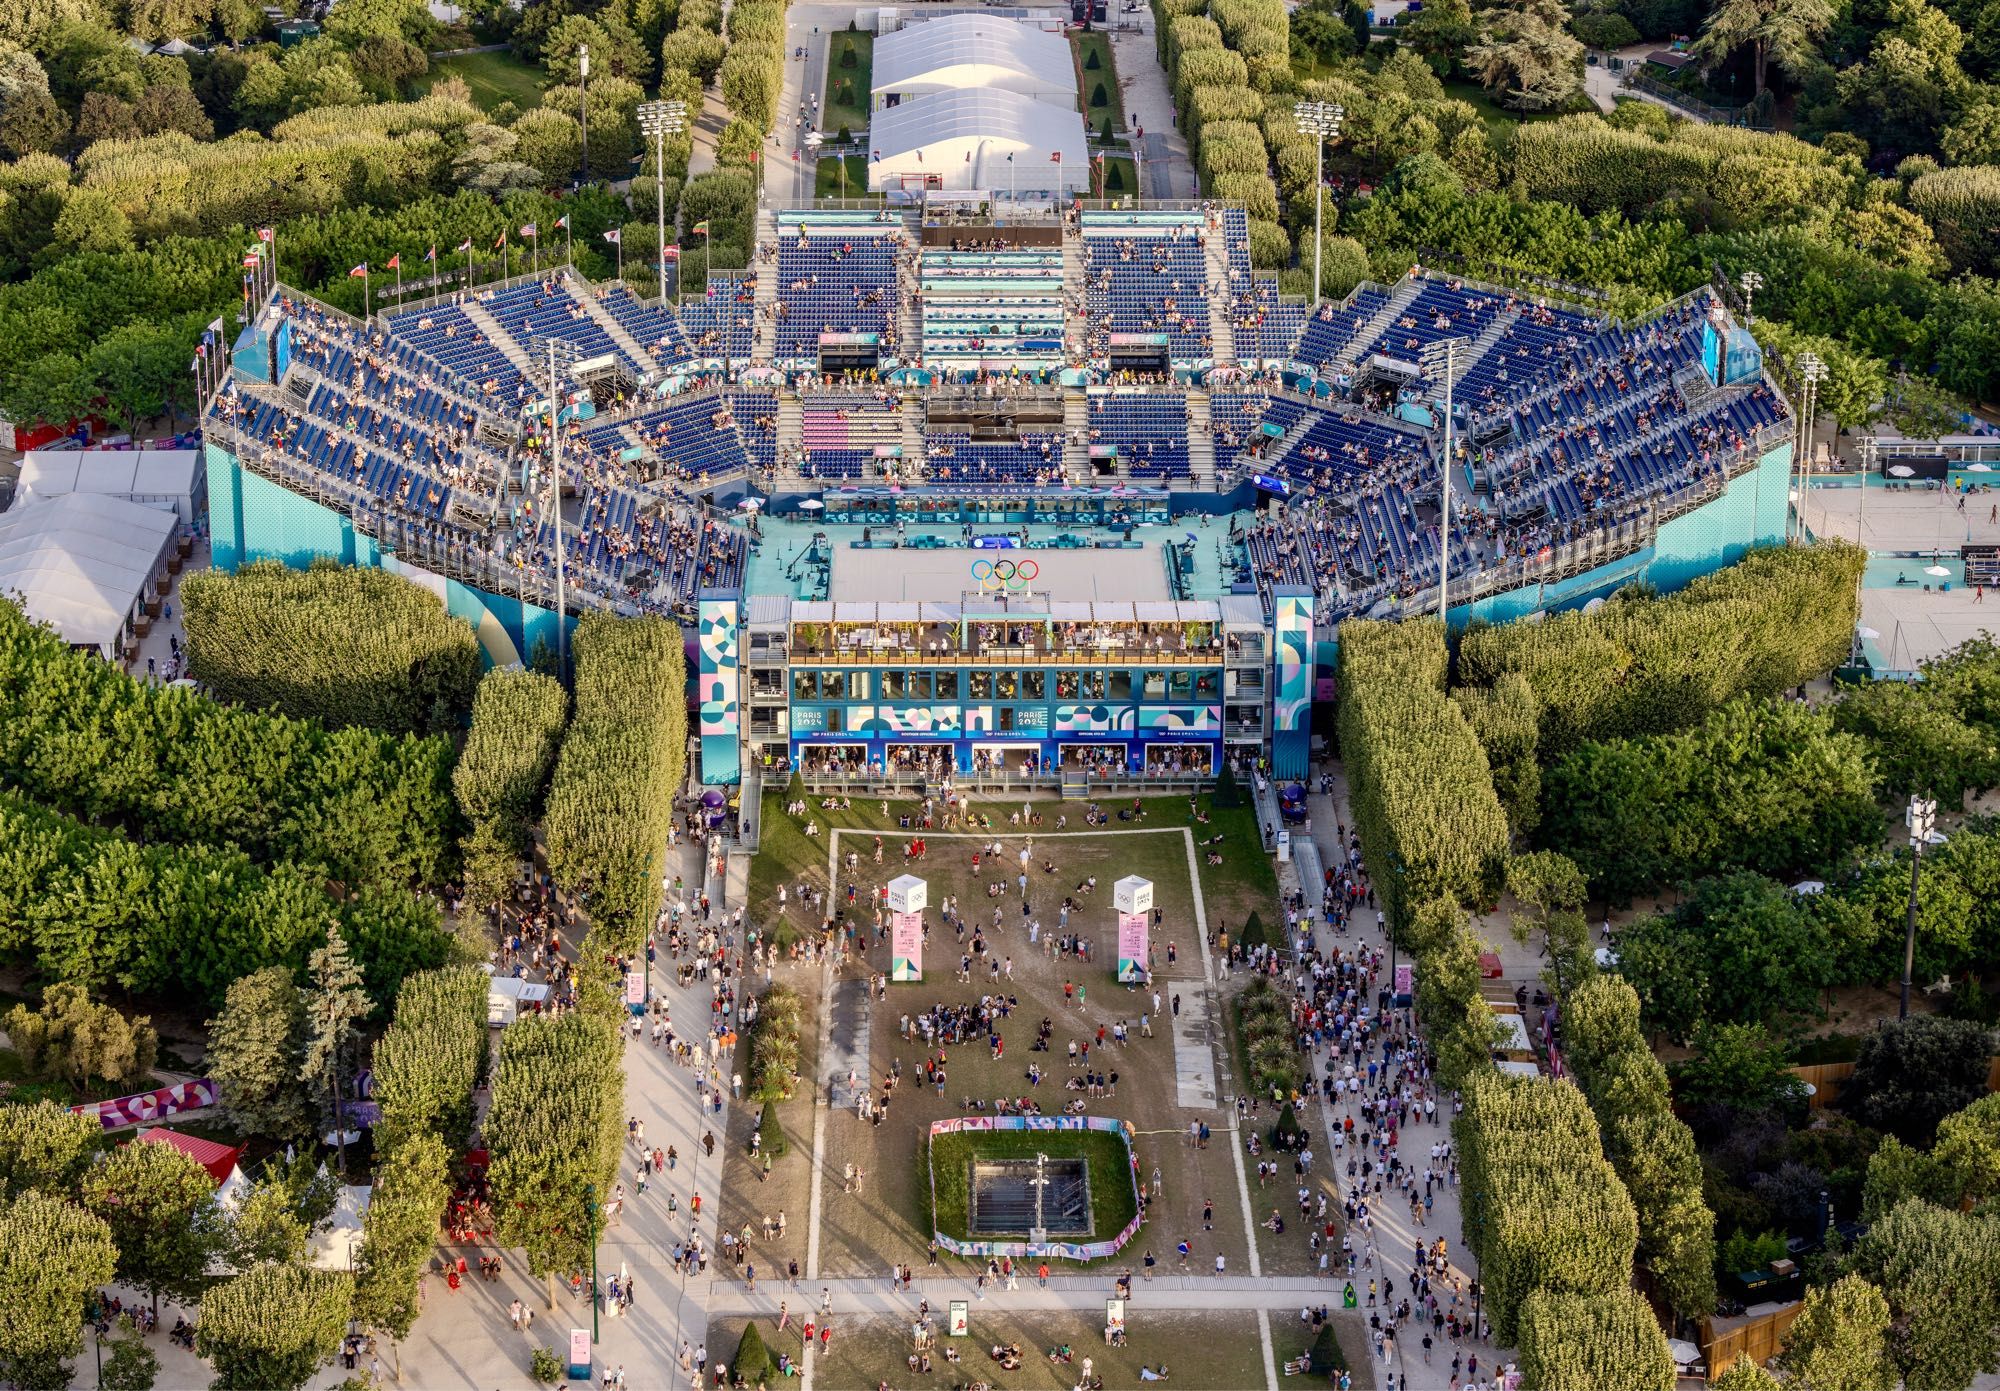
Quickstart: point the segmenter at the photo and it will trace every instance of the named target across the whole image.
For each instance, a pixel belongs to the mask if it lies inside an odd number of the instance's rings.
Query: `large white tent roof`
[[[174,513],[98,493],[77,492],[46,499],[24,499],[0,517],[0,592],[18,596],[30,617],[52,625],[69,644],[113,652],[122,626],[171,543],[176,524]]]
[[[1000,88],[943,91],[876,111],[870,127],[871,163],[908,173],[926,171],[948,176],[963,172],[972,175],[965,187],[1005,187],[1009,184],[1008,155],[1015,156],[1018,186],[1034,187],[1034,175],[1049,176],[1057,163],[1072,182],[1088,180],[1088,154],[1079,114]],[[1059,151],[1061,161],[1049,159]]]
[[[1066,94],[1073,100],[1077,88],[1069,43],[1061,36],[1014,20],[978,13],[956,13],[912,24],[880,38],[875,45],[872,72],[872,93],[917,93],[967,88],[1004,89],[1030,95]]]

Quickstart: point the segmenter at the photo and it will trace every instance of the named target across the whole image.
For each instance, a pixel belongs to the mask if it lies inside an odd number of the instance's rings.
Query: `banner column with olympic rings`
[[[1150,919],[1153,902],[1154,887],[1150,880],[1136,876],[1126,876],[1113,885],[1113,906],[1118,918],[1118,945],[1115,976],[1120,982],[1129,983],[1143,980],[1147,971]]]
[[[912,875],[902,875],[891,881],[886,890],[892,922],[892,961],[891,980],[898,982],[914,982],[922,980],[923,914],[927,904],[927,881]]]
[[[990,560],[982,558],[970,563],[970,576],[982,592],[1021,592],[1039,576],[1039,563],[1031,558],[1016,560],[1003,558]]]

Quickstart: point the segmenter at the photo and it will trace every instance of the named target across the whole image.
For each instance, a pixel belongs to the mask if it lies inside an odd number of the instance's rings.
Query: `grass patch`
[[[458,76],[466,82],[475,103],[484,111],[489,111],[509,100],[523,111],[540,105],[543,70],[516,58],[509,52],[495,51],[460,55],[431,61],[430,74],[431,84],[446,76]]]
[[[856,30],[840,30],[830,36],[825,89],[822,98],[821,128],[831,139],[844,125],[853,133],[866,135],[871,106],[873,33]]]
[[[834,156],[820,156],[815,165],[815,196],[821,198],[860,198],[868,195],[866,156],[849,154]],[[844,163],[846,171],[844,190],[841,172]]]
[[[1137,1212],[1128,1148],[1121,1136],[1105,1132],[1000,1131],[947,1134],[930,1139],[929,1175],[934,1177],[936,1229],[959,1239],[995,1239],[991,1234],[972,1235],[969,1224],[970,1164],[976,1159],[1032,1159],[1040,1153],[1055,1158],[1082,1158],[1087,1162],[1094,1232],[1084,1241],[1112,1240]],[[920,1171],[919,1184],[927,1177]]]
[[[1079,94],[1086,123],[1093,137],[1100,129],[1105,116],[1109,114],[1114,133],[1125,129],[1125,121],[1110,35],[1096,31],[1072,33],[1071,40],[1079,85]],[[1093,99],[1101,85],[1105,96],[1105,102],[1097,103]]]
[[[1127,156],[1105,153],[1092,162],[1092,196],[1098,198],[1134,197],[1139,195],[1136,161]]]

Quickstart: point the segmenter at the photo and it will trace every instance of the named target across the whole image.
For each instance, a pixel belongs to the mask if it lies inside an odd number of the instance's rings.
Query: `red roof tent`
[[[1503,974],[1503,968],[1499,957],[1496,953],[1488,952],[1481,952],[1478,958],[1481,976],[1485,979],[1500,979]]]
[[[165,1128],[156,1127],[142,1132],[137,1141],[168,1144],[193,1158],[207,1170],[218,1186],[225,1182],[234,1170],[243,1151],[241,1147],[232,1148],[217,1142]]]

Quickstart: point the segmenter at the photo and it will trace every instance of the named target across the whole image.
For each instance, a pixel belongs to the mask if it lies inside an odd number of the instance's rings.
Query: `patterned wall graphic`
[[[1277,777],[1296,778],[1305,776],[1309,754],[1312,666],[1312,630],[1314,601],[1310,593],[1285,593],[1281,590],[1274,599],[1273,764]]]
[[[1135,712],[1132,706],[1100,704],[1063,704],[1056,707],[1056,732],[1108,733],[1129,732],[1135,727]]]
[[[1213,733],[1219,731],[1221,724],[1221,709],[1215,705],[1186,705],[1182,706],[1154,706],[1140,707],[1138,711],[1138,729],[1143,733]]]
[[[739,633],[738,601],[734,598],[703,598],[699,602],[699,730],[701,741],[701,781],[707,785],[731,785],[741,782],[738,687]]]

